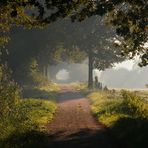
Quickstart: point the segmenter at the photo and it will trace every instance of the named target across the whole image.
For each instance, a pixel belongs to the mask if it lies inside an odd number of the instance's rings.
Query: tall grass
[[[31,139],[34,138],[26,133],[31,133],[35,132],[39,134],[40,133],[44,134],[45,136],[46,127],[45,125],[52,120],[54,114],[56,110],[56,105],[54,102],[45,100],[28,99],[24,99],[20,101],[20,104],[14,108],[13,109],[13,113],[4,117],[0,119],[0,127],[1,131],[0,134],[0,138],[1,144],[0,142],[0,147],[19,147],[19,146],[22,142],[26,142],[27,143],[30,141],[34,142],[37,139]],[[23,141],[21,140],[22,135],[28,135],[26,139],[22,139],[26,141]]]
[[[3,148],[7,148],[36,147],[39,143],[40,139],[45,140],[47,136],[46,135],[45,131],[46,127],[45,125],[52,120],[54,114],[56,110],[56,103],[54,99],[55,97],[53,91],[51,94],[51,90],[45,90],[45,88],[40,89],[36,87],[36,91],[30,91],[28,88],[28,98],[22,98],[20,91],[20,89],[16,83],[12,80],[11,81],[10,75],[8,71],[5,67],[0,65],[0,147]],[[39,96],[42,95],[42,99],[41,96]],[[55,90],[55,85],[54,88]],[[35,93],[38,92],[37,94]]]
[[[148,103],[142,99],[142,98],[131,92],[126,91],[122,90],[124,91],[121,91],[120,95],[113,94],[109,92],[94,92],[89,95],[88,96],[89,99],[91,104],[92,111],[98,118],[99,122],[101,122],[107,126],[110,130],[112,134],[115,138],[117,143],[119,143],[120,148],[147,148],[148,143],[146,139],[147,139],[148,135]]]

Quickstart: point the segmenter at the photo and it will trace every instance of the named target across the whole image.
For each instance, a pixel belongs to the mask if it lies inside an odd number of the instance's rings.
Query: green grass
[[[13,145],[15,147],[19,147],[19,146],[23,139],[21,139],[22,137],[22,135],[28,135],[27,138],[28,136],[26,143],[24,144],[28,145],[28,143],[31,139],[32,142],[36,141],[36,139],[32,139],[32,134],[30,136],[30,133],[33,133],[35,132],[40,135],[45,136],[46,134],[46,124],[52,120],[57,107],[55,103],[55,102],[44,100],[29,99],[25,99],[20,101],[19,107],[18,105],[16,109],[15,108],[12,115],[5,117],[2,120],[1,118],[0,127],[1,131],[0,135],[0,139],[1,143],[0,142],[0,147],[8,147],[11,145]],[[15,143],[12,142],[16,141],[15,142]]]
[[[54,83],[49,83],[49,84],[45,86],[35,87],[38,89],[43,91],[54,92],[59,92],[60,90],[60,88],[58,84]]]
[[[56,94],[59,90],[58,86],[56,85],[52,85],[51,88],[48,86],[45,87],[31,88],[28,87],[23,90],[23,95],[25,98],[20,99],[16,106],[12,107],[8,114],[6,116],[2,116],[0,119],[0,130],[1,128],[0,137],[0,147],[7,148],[22,148],[27,147],[25,148],[32,147],[38,147],[40,143],[44,144],[44,142],[48,141],[48,136],[46,132],[46,127],[47,123],[51,121],[53,118],[57,108],[56,101]],[[42,142],[39,141],[42,140]]]
[[[115,93],[114,94],[110,92],[106,92],[100,91],[102,92],[93,92],[88,95],[89,100],[90,100],[92,112],[97,116],[99,122],[101,122],[105,125],[110,129],[111,133],[116,140],[116,141],[119,145],[119,147],[124,148],[147,148],[148,142],[147,143],[148,131],[148,104],[144,99],[132,92],[124,91],[120,91],[120,95]]]
[[[45,99],[50,100],[48,99],[52,100],[50,99],[55,100],[56,98],[56,93],[60,91],[60,87],[56,84],[55,83],[51,83],[51,84],[45,86],[31,87],[26,86],[24,87],[22,92],[23,98],[34,98],[39,99],[37,98],[41,99]]]
[[[82,91],[87,89],[87,83],[84,83],[77,82],[69,84],[76,90],[80,91],[81,90]]]
[[[55,103],[52,101],[43,100],[31,99],[25,99],[27,100],[22,100],[20,106],[21,104],[21,109],[26,110],[26,114],[29,119],[34,122],[38,124],[40,128],[41,130],[43,126],[43,125],[47,123],[48,122],[50,122],[53,118],[53,116],[55,112],[57,107]]]
[[[89,95],[88,96],[89,100],[90,98],[92,112],[97,115],[99,121],[106,125],[107,126],[111,126],[119,117],[123,115],[123,114],[121,111],[120,114],[116,114],[121,110],[122,104],[122,100],[120,99],[115,98],[113,99],[108,99],[108,94],[104,92],[94,92]],[[118,105],[118,109],[117,107]]]
[[[142,98],[148,101],[148,89],[146,90],[139,90],[133,92],[135,93]]]

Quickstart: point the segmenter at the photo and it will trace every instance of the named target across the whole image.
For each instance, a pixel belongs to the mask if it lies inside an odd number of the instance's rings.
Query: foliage
[[[31,139],[33,135],[29,135],[27,136],[27,133],[32,132],[33,134],[33,130],[36,134],[33,136],[36,136],[37,139],[39,135],[37,133],[42,132],[45,132],[46,127],[44,125],[48,124],[46,123],[52,120],[53,116],[54,112],[55,114],[56,107],[55,103],[52,102],[47,100],[43,100],[27,99],[23,99],[10,116],[6,116],[0,120],[0,128],[2,129],[0,135],[0,141],[1,141],[0,145],[3,147],[10,147],[10,145],[14,147],[23,147],[24,145],[25,144],[30,145],[28,144],[35,141],[30,141],[36,139]],[[27,137],[25,141],[22,139],[21,138],[22,135],[26,135]],[[44,134],[41,138],[46,134],[44,133]]]
[[[75,89],[79,91],[81,91],[79,90],[83,91],[87,89],[87,83],[84,83],[77,82],[69,84]]]
[[[13,113],[13,109],[20,101],[20,90],[18,86],[15,82],[11,80],[10,76],[9,71],[6,67],[7,66],[1,65],[0,66],[0,95],[1,93],[0,98],[0,116],[2,117],[10,114]]]
[[[32,3],[32,5],[30,0],[4,0],[0,1],[0,33],[1,31],[0,38],[0,62],[3,63],[7,62],[8,58],[8,53],[11,52],[6,49],[5,46],[8,42],[10,39],[10,31],[17,26],[18,26],[30,29],[33,28],[41,28],[46,25],[43,24],[45,23],[38,22],[40,21],[36,19],[36,17],[29,13],[27,12],[34,12],[38,9],[37,5]],[[41,79],[41,74],[39,77],[39,74],[37,79]],[[9,68],[13,68],[9,65],[8,63]],[[25,71],[23,68],[23,72]],[[20,75],[19,73],[17,76]],[[18,57],[17,57],[18,59],[20,58]],[[19,63],[18,61],[17,65]],[[16,64],[15,66],[17,67]],[[25,72],[24,75],[26,74]],[[25,64],[25,61],[24,62]]]
[[[148,108],[147,110],[148,104],[143,101],[142,101],[140,97],[130,92],[124,91],[124,90],[120,93],[122,93],[122,96],[124,100],[123,102],[127,105],[130,111],[134,117],[141,118],[148,118]]]
[[[23,99],[25,100],[21,100],[21,102],[20,106],[22,110],[26,110],[26,113],[28,117],[31,121],[34,121],[38,126],[39,124],[39,129],[40,127],[42,131],[42,128],[45,128],[44,125],[45,124],[50,121],[52,120],[53,116],[54,112],[55,114],[56,107],[55,103],[52,101],[47,100],[35,99]]]
[[[0,37],[0,44],[3,44],[8,42],[9,38],[8,34],[11,29],[14,25],[20,26],[24,26],[28,28],[36,27],[40,27],[44,26],[43,23],[39,23],[36,18],[32,16],[27,13],[26,12],[27,9],[33,12],[34,11],[37,9],[37,6],[35,6],[35,3],[31,5],[29,3],[30,0],[24,0],[20,1],[16,0],[12,1],[10,0],[6,0],[8,1],[1,1],[0,4],[0,20],[3,20],[1,21],[0,22],[0,30],[2,33]],[[24,4],[27,3],[28,3],[28,5]]]
[[[90,62],[89,67],[91,73],[94,68],[96,68],[100,70],[104,70],[111,67],[116,63],[117,63],[122,61],[126,59],[121,55],[121,51],[117,48],[114,47],[111,40],[115,35],[113,28],[106,27],[101,19],[95,16],[93,17],[80,23],[69,23],[69,20],[64,21],[64,23],[63,23],[57,27],[59,31],[62,35],[64,39],[63,41],[62,39],[63,45],[63,46],[68,48],[68,50],[62,49],[60,53],[59,50],[54,51],[57,53],[66,61],[67,57],[66,55],[71,59],[77,59],[73,61],[76,62],[82,62],[83,59],[87,57]],[[68,54],[64,54],[67,52]],[[57,55],[57,59],[59,59],[58,57]],[[89,75],[90,77],[90,72]]]
[[[83,51],[82,51],[76,47],[72,47],[69,49],[65,48],[61,45],[60,44],[57,48],[56,46],[56,50],[55,48],[52,54],[51,52],[51,55],[55,62],[58,62],[56,63],[63,61],[69,63],[79,63],[85,60],[86,56],[86,53]]]
[[[22,94],[24,98],[28,98],[43,99],[48,100],[50,97],[50,100],[54,101],[56,97],[56,93],[59,92],[60,89],[58,85],[54,83],[50,83],[50,84],[43,86],[34,86],[36,87],[29,86],[25,86],[22,91]]]
[[[5,20],[1,22],[2,30],[5,35],[5,30],[10,30],[11,26],[15,24],[18,25],[29,26],[27,27],[38,26],[41,22],[48,24],[60,18],[71,17],[72,21],[77,20],[81,21],[85,19],[94,15],[98,15],[101,16],[105,15],[107,17],[107,21],[111,24],[116,27],[117,39],[121,42],[120,46],[123,52],[123,55],[126,55],[131,58],[136,54],[140,55],[141,59],[142,59],[141,66],[148,64],[147,55],[147,49],[143,47],[146,41],[147,43],[147,9],[148,5],[147,0],[137,0],[133,1],[129,0],[121,0],[123,1],[116,0],[112,0],[108,1],[104,0],[97,1],[87,0],[83,0],[77,1],[73,0],[69,1],[62,0],[58,1],[52,0],[46,0],[42,2],[35,0],[34,1],[30,0],[25,0],[19,1],[15,0],[12,4],[11,0],[7,0],[5,1],[1,1],[1,20]],[[30,9],[30,13],[26,13],[26,9]],[[2,41],[3,43],[5,40],[5,36],[4,34]],[[38,11],[38,13],[34,12]],[[51,13],[47,12],[51,11]]]
[[[73,25],[72,30],[74,30],[71,34],[72,37],[70,38],[74,38],[76,39],[71,41],[73,42],[71,44],[76,46],[79,47],[82,51],[86,53],[87,57],[91,57],[92,59],[92,67],[101,70],[103,70],[107,68],[112,67],[115,62],[120,62],[126,59],[121,56],[121,51],[113,46],[112,45],[111,39],[114,38],[115,34],[114,30],[112,27],[106,26],[104,24],[103,19],[100,18],[96,16],[94,16],[84,21],[79,24]]]
[[[141,147],[146,148],[148,143],[147,144],[146,139],[148,131],[148,125],[147,127],[148,121],[148,105],[146,101],[142,99],[138,96],[131,92],[125,91],[121,91],[121,96],[115,96],[115,92],[113,98],[111,92],[95,92],[91,93],[88,97],[90,99],[92,111],[98,117],[99,121],[106,125],[106,126],[110,128],[110,131],[119,147],[124,148],[124,147],[129,148],[137,148]]]
[[[117,38],[120,40],[120,46],[122,50],[124,55],[129,55],[127,56],[132,57],[136,54],[139,54],[142,60],[141,66],[142,65],[146,65],[148,64],[147,55],[147,49],[143,46],[146,41],[147,43],[147,12],[148,4],[146,0],[134,0],[136,1],[125,0],[119,1],[121,0],[112,0],[108,1],[104,0],[96,1],[87,0],[75,1],[67,1],[61,0],[57,2],[53,0],[46,0],[46,6],[49,10],[50,8],[58,10],[54,12],[49,16],[47,16],[44,20],[44,21],[49,23],[58,19],[59,18],[69,16],[72,18],[72,21],[77,20],[82,21],[87,18],[92,16],[93,15],[97,15],[101,16],[105,15],[107,17],[107,21],[111,24],[116,27],[116,32],[118,36]]]
[[[48,83],[50,83],[46,77],[44,75],[43,77],[43,73],[42,75],[40,71],[39,72],[39,67],[36,59],[32,58],[30,64],[29,63],[29,68],[28,68],[29,70],[28,74],[30,77],[30,82],[32,79],[32,83],[30,83],[36,86],[40,86],[39,85],[43,86],[47,84]]]
[[[107,94],[103,92],[97,93],[99,92],[94,93],[96,92],[93,93],[88,96],[91,100],[90,100],[92,104],[92,109],[93,113],[94,113],[99,116],[99,121],[107,125],[108,126],[112,125],[119,117],[116,114],[117,111],[118,113],[119,108],[116,108],[116,106],[120,106],[122,102],[120,101],[122,100],[117,99],[111,100],[113,99],[107,99]],[[121,115],[122,117],[122,114]]]
[[[46,99],[47,100],[35,99],[34,98],[28,99],[22,99],[21,95],[20,94],[20,89],[17,84],[13,81],[12,81],[10,77],[9,70],[3,65],[1,65],[0,68],[0,121],[0,130],[1,128],[0,137],[0,147],[23,147],[25,143],[27,145],[35,141],[39,137],[44,139],[45,135],[46,135],[44,131],[45,130],[45,126],[44,125],[48,122],[52,120],[54,114],[56,109],[56,105],[52,93],[49,93]],[[53,89],[57,88],[55,86],[51,88]],[[43,90],[46,88],[42,88]]]
[[[102,119],[104,118],[106,121],[105,117],[107,114],[107,118],[112,118],[111,117],[111,115],[119,115],[119,118],[121,114],[122,115],[127,116],[133,118],[148,118],[148,109],[147,111],[148,104],[138,96],[131,92],[126,91],[122,91],[121,94],[121,96],[115,96],[115,93],[112,97],[112,94],[109,92],[96,92],[92,93],[87,97],[91,99],[90,100],[92,105],[92,111],[99,116],[99,120],[100,118]],[[104,124],[108,124],[107,125],[109,124],[105,122]],[[103,117],[100,117],[102,116],[103,114]],[[108,119],[110,120],[112,119]],[[109,125],[110,127],[110,124]]]
[[[46,91],[51,93],[54,92],[52,93],[56,92],[59,92],[60,90],[60,88],[58,84],[54,83],[50,83],[47,85],[39,87],[39,90],[44,91]]]

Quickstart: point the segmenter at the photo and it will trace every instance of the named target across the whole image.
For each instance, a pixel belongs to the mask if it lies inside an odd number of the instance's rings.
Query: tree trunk
[[[44,76],[44,67],[41,63],[39,66],[39,70],[42,75]]]
[[[88,88],[91,89],[93,88],[93,57],[91,52],[89,52],[88,59],[88,63],[89,61],[88,66]]]
[[[47,66],[46,65],[43,67],[44,71],[43,69],[44,73],[43,71],[45,77],[47,77]]]
[[[48,69],[47,71],[48,68],[46,64],[45,69],[45,75],[47,79],[48,77]]]

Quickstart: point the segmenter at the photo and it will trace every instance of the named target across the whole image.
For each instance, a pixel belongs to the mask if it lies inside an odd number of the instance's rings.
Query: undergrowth
[[[11,114],[0,119],[0,130],[1,128],[0,138],[1,144],[0,142],[0,147],[11,147],[9,148],[16,147],[21,147],[20,145],[21,143],[23,148],[25,143],[27,148],[30,142],[34,143],[37,139],[32,139],[32,133],[36,132],[36,133],[40,135],[42,132],[42,136],[45,136],[46,134],[46,124],[52,120],[54,114],[56,109],[56,105],[54,102],[45,100],[27,99],[23,99],[19,102],[21,103],[17,106],[16,107]],[[22,139],[22,135],[23,137],[24,135],[28,136],[24,139]]]
[[[144,99],[139,96],[138,96],[132,92],[122,90],[119,95],[114,94],[110,92],[94,92],[88,95],[89,100],[90,100],[92,112],[98,117],[99,122],[100,122],[106,125],[110,130],[112,134],[121,148],[147,148],[148,142],[147,143],[148,131],[148,104]]]
[[[0,147],[3,148],[22,148],[37,147],[41,147],[43,146],[39,146],[41,139],[43,145],[44,141],[47,141],[46,127],[47,123],[51,121],[56,110],[55,92],[57,91],[57,86],[51,87],[54,89],[50,90],[52,89],[48,87],[47,86],[43,88],[27,88],[26,93],[27,97],[22,97],[20,89],[18,85],[12,80],[11,80],[9,72],[4,66],[0,65]]]

